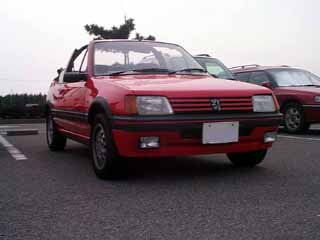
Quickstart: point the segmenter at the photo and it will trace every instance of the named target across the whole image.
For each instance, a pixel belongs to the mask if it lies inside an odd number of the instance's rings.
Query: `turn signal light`
[[[126,96],[125,99],[125,110],[127,114],[137,114],[137,107],[136,100],[136,96]]]

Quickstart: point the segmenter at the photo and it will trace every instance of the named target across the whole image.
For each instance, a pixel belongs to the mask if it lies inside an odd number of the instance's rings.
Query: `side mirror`
[[[271,83],[268,81],[266,81],[262,83],[261,86],[271,89],[273,88]]]
[[[64,74],[63,81],[67,83],[71,83],[83,81],[87,81],[88,77],[87,73],[75,72],[65,72]]]
[[[57,69],[58,77],[64,69],[62,68],[58,68],[60,69]]]

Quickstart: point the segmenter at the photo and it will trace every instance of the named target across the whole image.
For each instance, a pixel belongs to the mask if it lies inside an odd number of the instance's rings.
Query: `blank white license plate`
[[[205,123],[203,124],[202,135],[202,143],[205,144],[220,144],[227,143],[238,142],[239,138],[239,122],[218,122],[216,123]]]

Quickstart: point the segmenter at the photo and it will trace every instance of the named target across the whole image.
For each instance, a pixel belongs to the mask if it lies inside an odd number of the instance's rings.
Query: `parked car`
[[[201,66],[208,71],[208,73],[214,77],[224,79],[234,80],[236,79],[232,72],[218,59],[216,58],[214,58],[207,54],[201,54],[194,56],[194,57]]]
[[[65,70],[60,72],[60,76],[53,81],[48,92],[47,119],[47,141],[49,148],[53,151],[65,149],[67,137],[89,145],[93,161],[93,169],[99,178],[113,178],[123,171],[126,157],[157,157],[202,154],[225,153],[236,166],[252,166],[261,163],[275,139],[281,117],[276,99],[270,90],[259,86],[239,82],[217,79],[213,80],[199,64],[181,47],[174,44],[151,41],[119,40],[94,40],[73,53]],[[171,64],[170,59],[184,59],[178,64]],[[146,57],[153,60],[146,62]]]
[[[243,66],[235,67],[231,68],[237,79],[246,82],[264,86],[272,89],[279,102],[281,111],[284,115],[283,124],[286,131],[290,133],[300,133],[305,131],[314,123],[320,123],[320,78],[314,74],[305,70],[283,66],[270,67],[255,65],[245,65]]]

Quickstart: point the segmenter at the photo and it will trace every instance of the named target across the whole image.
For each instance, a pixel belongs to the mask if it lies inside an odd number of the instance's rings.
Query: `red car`
[[[49,148],[54,151],[64,149],[68,138],[90,145],[95,173],[101,178],[113,178],[123,171],[125,157],[154,157],[202,154],[225,153],[234,164],[242,166],[254,166],[263,160],[268,149],[276,139],[276,134],[281,118],[277,102],[270,90],[259,86],[227,80],[214,79],[179,45],[149,41],[113,40],[96,40],[74,52],[66,68],[51,84],[48,94],[47,117],[47,140]]]
[[[268,87],[273,91],[279,102],[281,111],[284,115],[283,124],[286,131],[290,133],[300,133],[308,130],[311,124],[320,123],[320,78],[311,72],[286,66],[270,67],[255,65],[247,65],[232,68],[231,69],[236,76],[238,80]]]

